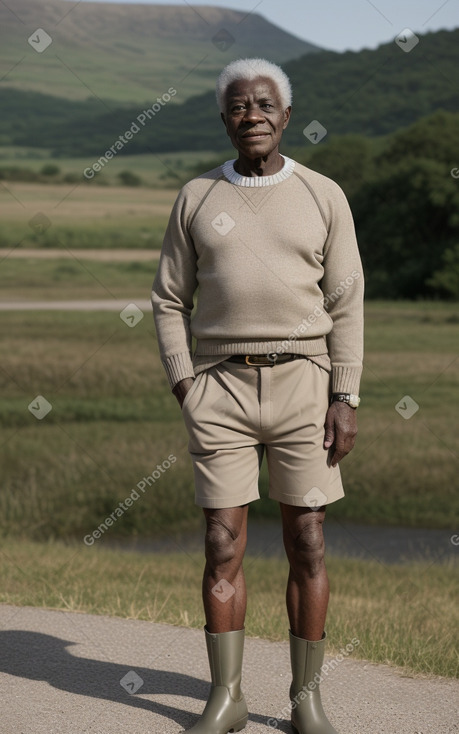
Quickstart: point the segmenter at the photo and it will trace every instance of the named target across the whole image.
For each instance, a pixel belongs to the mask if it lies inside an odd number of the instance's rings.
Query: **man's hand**
[[[331,465],[336,466],[340,460],[350,452],[354,446],[357,432],[357,427],[356,410],[344,402],[335,401],[329,407],[326,415],[325,424],[325,431],[324,448],[329,449],[334,443],[334,452],[331,459]]]
[[[176,397],[179,403],[180,407],[182,407],[183,401],[187,393],[191,387],[194,382],[195,378],[188,377],[182,380],[177,383],[172,390],[173,393]]]

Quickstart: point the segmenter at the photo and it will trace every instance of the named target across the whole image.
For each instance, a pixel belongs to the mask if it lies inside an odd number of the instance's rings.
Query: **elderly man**
[[[300,734],[336,734],[322,708],[319,686],[326,634],[324,628],[329,594],[322,529],[326,505],[344,496],[338,463],[353,447],[356,436],[356,411],[362,363],[363,277],[351,214],[344,194],[334,182],[279,153],[279,143],[291,116],[291,89],[288,77],[279,67],[261,58],[234,61],[223,70],[217,82],[217,97],[224,126],[239,156],[189,182],[179,193],[170,218],[153,287],[152,300],[161,357],[172,390],[182,409],[194,471],[196,504],[203,507],[206,523],[203,599],[206,621],[205,632],[212,682],[208,703],[192,734],[226,734],[244,729],[249,715],[241,687],[246,591],[242,563],[246,545],[248,504],[258,498],[259,467],[266,450],[270,497],[280,503],[284,543],[290,566],[287,588],[287,606],[293,679],[290,689],[293,729]],[[192,299],[199,286],[195,311]],[[197,341],[192,355],[192,336]]]

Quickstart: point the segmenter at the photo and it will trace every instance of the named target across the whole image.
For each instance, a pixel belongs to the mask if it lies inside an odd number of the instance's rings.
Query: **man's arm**
[[[336,393],[340,392],[358,395],[362,368],[363,352],[363,306],[364,276],[356,238],[352,214],[343,192],[337,187],[331,208],[331,218],[328,235],[324,250],[324,275],[321,283],[325,308],[333,322],[333,328],[327,336],[328,349],[332,367],[331,392]],[[333,402],[329,407],[325,420],[324,448],[328,449],[334,445],[331,461],[333,467],[353,448],[357,431],[356,410],[345,403]]]
[[[152,305],[161,359],[171,388],[188,378],[194,378],[194,373],[191,355],[191,341],[190,318],[193,307],[193,296],[197,287],[196,273],[197,269],[196,262],[197,258],[193,242],[187,224],[190,212],[187,212],[186,198],[183,188],[178,196],[171,213],[163,243],[158,267],[152,290]],[[184,385],[178,389],[181,396]]]

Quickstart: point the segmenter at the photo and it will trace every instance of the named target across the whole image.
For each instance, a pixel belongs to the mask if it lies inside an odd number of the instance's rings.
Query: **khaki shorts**
[[[269,476],[269,497],[289,505],[316,508],[344,497],[339,466],[330,467],[331,450],[323,449],[325,418],[329,402],[329,373],[307,358],[300,358],[274,366],[254,367],[226,360],[198,374],[182,405],[182,413],[189,436],[188,448],[193,462],[196,505],[208,508],[225,508],[239,506],[260,498],[258,487],[259,471],[265,449]]]

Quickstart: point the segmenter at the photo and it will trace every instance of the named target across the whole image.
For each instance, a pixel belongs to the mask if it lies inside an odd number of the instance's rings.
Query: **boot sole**
[[[245,728],[246,725],[248,720],[248,715],[247,715],[234,724],[233,727],[228,730],[228,734],[233,732],[235,733],[240,731]]]

